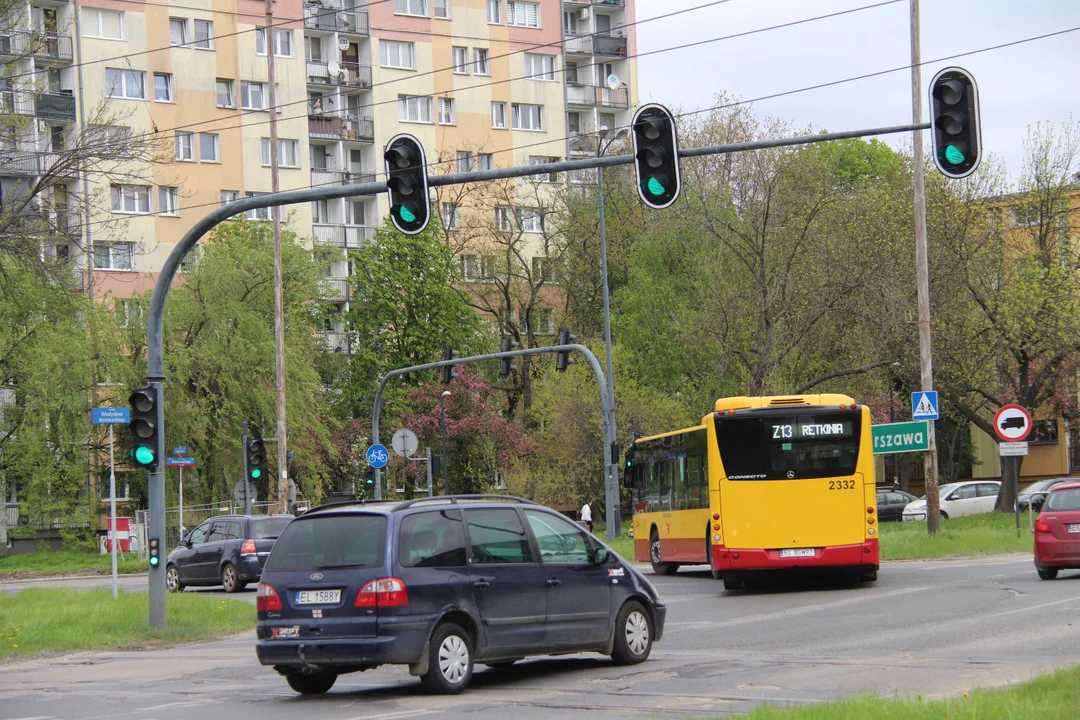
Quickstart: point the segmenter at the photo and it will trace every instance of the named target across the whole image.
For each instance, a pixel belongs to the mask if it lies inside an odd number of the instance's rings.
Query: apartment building
[[[22,20],[0,27],[0,57],[17,57],[16,80],[0,80],[0,111],[30,117],[34,132],[16,145],[0,144],[0,192],[16,192],[44,170],[71,130],[102,105],[114,114],[118,142],[128,133],[155,137],[157,161],[131,165],[118,185],[90,174],[87,189],[75,174],[48,206],[58,225],[71,231],[70,240],[56,239],[52,251],[92,271],[94,297],[124,298],[152,287],[167,256],[186,231],[216,205],[270,190],[269,95],[266,52],[275,52],[281,190],[369,181],[383,172],[382,149],[391,137],[404,131],[420,138],[435,172],[537,163],[596,154],[596,130],[626,126],[637,102],[633,0],[274,0],[275,29],[266,34],[262,0],[190,0],[182,6],[126,0],[85,0],[79,6],[54,0],[29,0]],[[293,228],[327,263],[326,301],[342,311],[349,309],[349,252],[368,240],[389,208],[385,197],[328,201],[287,208]],[[124,221],[121,235],[99,233],[102,217],[83,224],[68,197],[108,197],[93,213]],[[342,324],[332,322],[325,331],[331,347],[345,347]],[[492,221],[522,224],[527,233],[534,220],[517,212]],[[459,208],[449,206],[447,220],[452,221]]]

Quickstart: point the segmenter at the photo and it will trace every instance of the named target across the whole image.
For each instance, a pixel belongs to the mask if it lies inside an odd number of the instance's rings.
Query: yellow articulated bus
[[[760,571],[801,568],[846,569],[865,581],[876,581],[879,559],[875,480],[869,409],[842,394],[722,398],[698,426],[635,440],[626,453],[624,482],[632,491],[635,559],[650,562],[658,574],[673,574],[680,565],[707,564],[728,589],[737,589],[761,579]]]

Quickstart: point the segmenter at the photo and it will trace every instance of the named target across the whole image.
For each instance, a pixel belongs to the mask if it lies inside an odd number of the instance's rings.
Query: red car
[[[1049,494],[1035,523],[1034,562],[1040,578],[1046,580],[1055,579],[1060,569],[1080,568],[1080,482],[1058,484]]]

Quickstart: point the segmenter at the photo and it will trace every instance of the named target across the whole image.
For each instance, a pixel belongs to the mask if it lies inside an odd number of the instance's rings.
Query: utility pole
[[[922,130],[914,130],[913,135],[914,187],[914,216],[916,247],[919,343],[920,356],[921,388],[924,392],[933,390],[933,375],[930,326],[930,307],[928,273],[928,251],[925,200]],[[927,500],[927,530],[931,535],[940,532],[940,524],[935,423],[931,419],[928,423],[928,434],[929,448],[925,457],[925,492]],[[919,14],[919,0],[910,0],[912,113],[914,125],[920,123],[922,115],[922,101]]]
[[[287,450],[284,339],[282,259],[281,238],[280,207],[271,207],[274,251],[274,324],[275,346],[275,378],[277,419],[276,424],[279,512],[285,515],[288,511],[288,473]],[[279,193],[279,161],[275,59],[276,46],[272,4],[274,0],[265,0],[265,43],[267,52],[270,141],[270,157],[272,192]],[[268,483],[271,489],[274,483]]]

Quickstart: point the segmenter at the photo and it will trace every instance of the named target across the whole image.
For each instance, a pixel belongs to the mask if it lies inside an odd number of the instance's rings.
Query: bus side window
[[[660,510],[659,479],[657,472],[657,463],[651,459],[645,465],[646,487],[646,497],[647,513]]]
[[[686,482],[689,492],[689,503],[687,507],[696,509],[706,507],[708,505],[704,490],[701,481],[701,459],[697,455],[691,454],[685,459],[686,467]]]
[[[659,510],[672,510],[672,472],[673,464],[668,460],[660,460],[656,465],[659,477]]]

